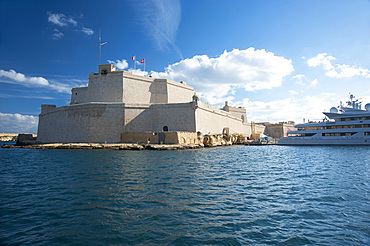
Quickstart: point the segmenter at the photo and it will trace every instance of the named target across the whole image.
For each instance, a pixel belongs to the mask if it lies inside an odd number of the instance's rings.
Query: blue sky
[[[289,0],[230,1],[216,0],[195,1],[191,0],[115,1],[73,1],[1,0],[0,8],[0,132],[36,132],[41,104],[55,104],[59,107],[69,104],[71,87],[87,86],[89,73],[97,72],[99,59],[98,38],[100,28],[103,42],[107,42],[102,48],[101,64],[111,63],[122,69],[138,74],[167,78],[177,81],[184,81],[195,88],[202,101],[221,106],[228,100],[230,105],[243,106],[247,109],[248,121],[261,122],[265,121],[276,122],[293,120],[299,123],[304,119],[319,120],[324,117],[321,112],[346,100],[351,92],[365,103],[370,103],[370,0],[301,0],[297,1]],[[138,63],[135,71],[131,58],[134,54],[139,59],[145,58],[145,72],[143,65]]]

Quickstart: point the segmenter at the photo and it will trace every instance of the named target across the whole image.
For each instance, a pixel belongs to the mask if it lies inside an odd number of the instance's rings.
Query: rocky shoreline
[[[55,143],[51,144],[44,144],[22,145],[5,145],[1,148],[13,148],[36,149],[96,149],[119,150],[169,150],[188,149],[192,149],[203,148],[205,145],[192,145],[170,144],[138,144],[124,143],[110,144],[88,143]]]
[[[268,145],[275,144],[275,141],[248,140],[247,138],[242,135],[235,134],[237,135],[205,135],[202,139],[201,143],[193,144],[169,144],[139,143],[54,143],[42,144],[34,140],[30,140],[30,136],[24,136],[24,140],[20,142],[18,138],[17,144],[13,145],[3,145],[2,148],[12,148],[35,149],[98,149],[121,150],[167,150],[190,149],[195,149],[207,147],[229,146],[234,145]]]

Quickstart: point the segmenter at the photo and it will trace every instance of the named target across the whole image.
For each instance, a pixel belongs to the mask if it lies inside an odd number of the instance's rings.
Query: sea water
[[[370,148],[358,146],[319,146],[315,147],[293,146],[231,146],[226,147],[168,151],[69,150],[0,149],[0,245],[7,245],[370,245],[370,215],[369,178]]]

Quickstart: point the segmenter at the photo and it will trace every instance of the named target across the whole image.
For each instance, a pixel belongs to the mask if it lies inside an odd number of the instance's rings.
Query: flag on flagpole
[[[144,73],[145,75],[145,58],[143,58],[142,60],[141,58],[141,63],[143,63],[144,65]]]
[[[136,68],[136,56],[133,56],[132,58],[134,65],[134,71]]]

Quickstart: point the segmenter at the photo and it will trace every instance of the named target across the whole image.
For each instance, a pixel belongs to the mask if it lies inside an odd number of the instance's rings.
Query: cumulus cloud
[[[124,60],[118,60],[114,61],[108,60],[109,63],[113,65],[117,68],[122,70],[127,68],[128,66],[128,65],[127,61],[123,59]]]
[[[352,66],[344,64],[332,64],[336,59],[335,57],[331,56],[330,56],[326,53],[320,53],[315,57],[308,59],[307,62],[308,66],[313,67],[323,66],[323,69],[327,71],[325,74],[326,76],[334,78],[350,78],[356,76],[361,76],[366,78],[370,78],[370,71],[369,69]]]
[[[311,83],[312,86],[315,86],[319,83],[317,79],[314,79]]]
[[[0,78],[4,78],[7,80],[0,80],[0,82],[5,83],[17,84],[20,85],[28,87],[42,87],[47,88],[58,91],[59,92],[66,93],[70,93],[72,86],[75,86],[75,84],[66,84],[54,81],[49,81],[46,79],[42,77],[33,77],[25,76],[24,74],[16,72],[17,71],[11,69],[11,70],[7,71],[3,70],[0,70]]]
[[[21,73],[17,73],[14,69],[13,71],[12,69],[8,71],[0,70],[0,77],[4,77],[9,79],[20,84],[34,86],[47,86],[50,84],[49,83],[45,78],[39,77],[27,77],[23,74]]]
[[[134,74],[143,76],[147,76],[150,74],[146,71],[144,71],[140,69],[129,69],[130,72]]]
[[[147,1],[136,1],[135,3],[136,9],[139,13],[140,18],[143,24],[148,32],[148,36],[152,38],[157,48],[162,49],[168,49],[171,47],[182,57],[180,49],[176,46],[175,41],[176,34],[181,20],[181,5],[179,0],[151,0]]]
[[[305,85],[305,83],[307,80],[306,76],[302,74],[298,74],[292,77],[296,82],[297,84],[301,85]]]
[[[245,107],[247,112],[248,120],[258,122],[271,122],[294,121],[297,123],[302,123],[304,118],[306,120],[313,120],[317,121],[322,120],[324,116],[322,113],[324,110],[336,105],[339,102],[335,102],[336,99],[332,94],[324,93],[319,96],[308,96],[296,98],[292,97],[264,102],[265,101],[250,101],[250,99],[246,98],[239,102],[236,102],[236,105]]]
[[[152,76],[158,78],[158,77],[167,78],[177,81],[184,81],[195,87],[198,93],[210,103],[214,103],[222,98],[225,99],[236,88],[243,88],[247,91],[253,91],[272,88],[281,86],[284,77],[294,71],[292,61],[280,56],[276,56],[274,53],[263,50],[257,50],[252,47],[244,50],[235,49],[230,52],[226,51],[218,57],[212,59],[206,55],[198,55],[168,66],[164,72],[151,72]]]
[[[316,56],[317,57],[310,58],[307,62],[307,64],[311,67],[316,67],[322,65],[325,70],[330,70],[334,68],[332,64],[331,65],[331,61],[336,60],[336,58],[332,56],[329,56],[325,53],[321,53]]]
[[[0,132],[17,133],[37,133],[38,117],[30,115],[13,114],[1,113],[0,111]]]

